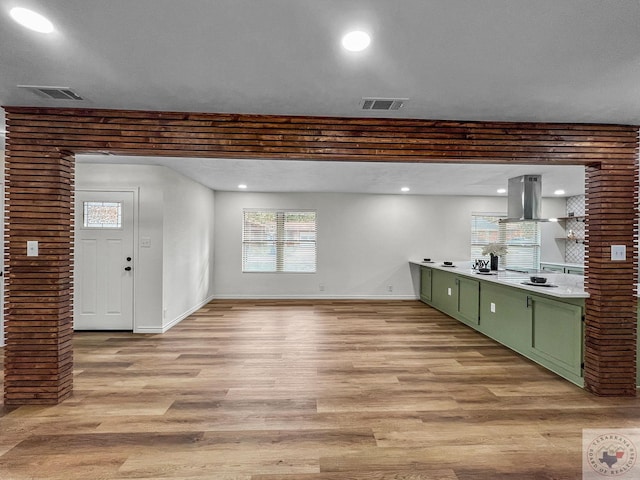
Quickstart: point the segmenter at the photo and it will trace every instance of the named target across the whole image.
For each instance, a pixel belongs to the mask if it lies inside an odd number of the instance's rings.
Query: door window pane
[[[83,224],[84,228],[122,228],[122,206],[121,202],[83,202]]]

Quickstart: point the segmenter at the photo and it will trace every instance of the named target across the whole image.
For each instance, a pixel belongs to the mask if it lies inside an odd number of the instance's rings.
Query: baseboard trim
[[[161,334],[166,332],[173,327],[189,316],[194,313],[215,298],[215,295],[211,295],[201,302],[161,327],[162,328],[152,327],[142,327],[136,328],[135,333]]]
[[[154,327],[137,327],[133,332],[133,333],[140,334],[160,334],[164,333],[162,328]]]
[[[173,320],[163,326],[163,333],[164,333],[174,326],[179,323],[183,320],[203,307],[212,300],[216,297],[212,294],[204,300],[198,304],[182,314],[177,317]]]
[[[419,297],[414,295],[250,295],[228,294],[216,294],[214,299],[225,300],[419,300]]]

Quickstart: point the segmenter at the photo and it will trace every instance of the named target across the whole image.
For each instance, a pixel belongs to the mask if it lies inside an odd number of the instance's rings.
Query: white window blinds
[[[291,272],[314,273],[316,269],[316,240],[317,236],[316,211],[260,210],[243,210],[242,264],[243,272]]]
[[[539,223],[530,221],[507,223],[499,223],[499,219],[506,218],[506,215],[496,214],[472,214],[471,225],[471,260],[483,258],[482,250],[485,245],[492,243],[498,243],[506,245],[508,254],[500,260],[501,267],[539,268],[540,242],[541,235]]]

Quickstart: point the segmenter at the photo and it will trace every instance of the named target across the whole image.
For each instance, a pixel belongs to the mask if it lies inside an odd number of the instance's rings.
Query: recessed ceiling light
[[[559,189],[554,191],[554,195],[563,195],[565,194],[565,190],[561,189]]]
[[[238,187],[240,189],[247,189],[247,185],[245,184],[239,184]]]
[[[401,190],[403,192],[409,192],[410,190],[410,188],[408,187],[402,187]]]
[[[369,35],[365,32],[361,31],[353,31],[346,34],[342,39],[342,44],[345,49],[351,51],[356,52],[361,51],[365,49],[369,46],[371,40]]]
[[[502,194],[503,194],[507,192],[507,190],[503,188],[499,188],[498,190],[497,188],[497,193]]]
[[[20,7],[16,7],[10,10],[10,14],[14,21],[27,28],[42,33],[50,33],[54,31],[54,26],[49,20],[40,14],[28,9]]]

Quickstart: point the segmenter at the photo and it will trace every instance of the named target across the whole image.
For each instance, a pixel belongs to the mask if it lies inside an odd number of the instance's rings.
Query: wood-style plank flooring
[[[634,428],[640,426],[640,400],[600,398],[591,395],[450,318],[417,301],[362,302],[346,301],[214,301],[163,335],[136,335],[124,333],[77,333],[75,337],[75,394],[59,406],[0,409],[0,478],[4,480],[31,479],[239,479],[243,480],[396,479],[482,480],[487,479],[581,479],[581,429],[586,428]]]

